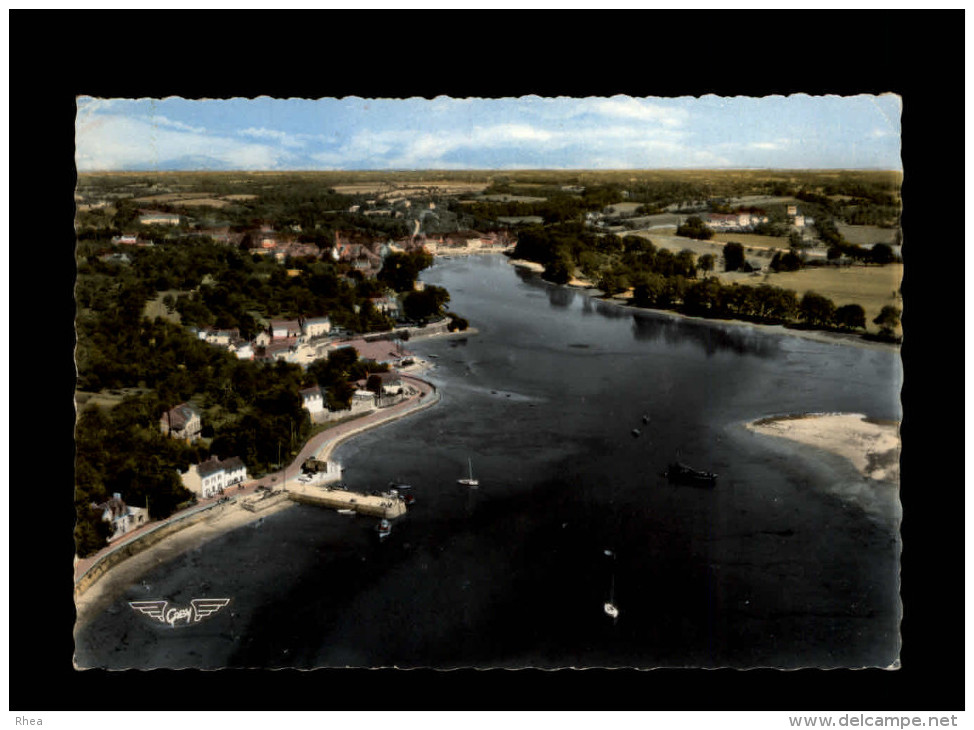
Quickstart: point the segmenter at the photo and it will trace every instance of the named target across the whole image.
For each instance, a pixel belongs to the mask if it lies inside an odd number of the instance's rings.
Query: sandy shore
[[[118,595],[141,576],[157,566],[220,535],[282,510],[294,504],[291,500],[284,500],[260,512],[252,512],[235,505],[218,514],[194,524],[166,537],[154,545],[124,560],[112,568],[100,579],[75,599],[77,617],[76,628],[84,624],[87,619],[98,614],[110,605]]]
[[[797,416],[788,416],[762,419],[746,424],[746,428],[757,433],[783,438],[828,451],[848,459],[863,476],[870,479],[892,482],[899,482],[899,464],[900,442],[898,423],[871,421],[861,414],[805,414]]]

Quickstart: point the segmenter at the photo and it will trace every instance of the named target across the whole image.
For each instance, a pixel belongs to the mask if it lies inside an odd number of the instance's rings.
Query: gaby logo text
[[[230,602],[229,598],[208,598],[204,599],[193,599],[187,607],[173,607],[167,609],[168,601],[146,601],[128,602],[134,610],[144,614],[155,620],[174,628],[178,622],[182,626],[197,623],[220,610]]]

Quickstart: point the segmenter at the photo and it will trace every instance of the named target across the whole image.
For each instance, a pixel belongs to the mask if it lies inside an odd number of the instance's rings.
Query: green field
[[[753,286],[762,283],[793,290],[801,297],[806,291],[813,291],[832,300],[837,307],[847,304],[859,304],[866,311],[867,331],[876,332],[880,329],[871,323],[884,305],[891,305],[903,310],[902,299],[896,294],[902,281],[903,267],[900,263],[884,266],[819,267],[807,268],[797,272],[763,273],[758,275],[735,272],[716,274],[723,283],[739,283]]]

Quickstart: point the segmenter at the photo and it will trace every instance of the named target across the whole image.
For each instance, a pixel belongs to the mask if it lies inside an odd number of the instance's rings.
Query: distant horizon
[[[81,96],[76,99],[76,167],[83,172],[273,172],[537,170],[902,170],[900,147],[902,99],[893,93],[879,95],[728,97],[559,97],[367,99],[357,97],[310,99],[274,99],[269,97],[197,100],[177,98],[103,99]]]
[[[773,167],[728,167],[724,168],[668,167],[643,168],[525,168],[419,168],[413,169],[375,168],[316,169],[286,168],[269,170],[257,169],[167,169],[163,170],[131,169],[78,170],[78,175],[117,174],[255,174],[269,175],[294,173],[332,175],[346,173],[377,173],[384,174],[439,173],[447,174],[504,173],[607,173],[688,172],[736,172],[740,171],[767,172],[885,172],[903,174],[903,169],[878,167],[840,168],[828,167],[819,168]]]

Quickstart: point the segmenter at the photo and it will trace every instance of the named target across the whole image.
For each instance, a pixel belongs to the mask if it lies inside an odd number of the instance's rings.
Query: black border
[[[49,338],[37,337],[35,347],[11,354],[10,391],[10,710],[545,710],[944,711],[964,709],[964,553],[963,424],[956,425],[964,380],[962,343],[964,288],[949,276],[963,267],[962,237],[929,231],[922,225],[962,191],[964,11],[767,12],[525,11],[295,11],[10,11],[10,231],[8,255],[10,346],[32,330],[23,321],[54,323],[52,371],[37,366]],[[73,298],[73,132],[75,96],[395,96],[641,95],[881,93],[891,91],[903,96],[904,224],[906,241],[903,458],[903,667],[897,671],[653,670],[392,672],[383,670],[78,672],[72,668],[71,493],[73,406]],[[363,690],[377,684],[394,690],[365,704]],[[946,330],[934,326],[944,311],[950,313]],[[936,450],[924,448],[927,435],[938,438]],[[925,255],[935,245],[945,258]]]

